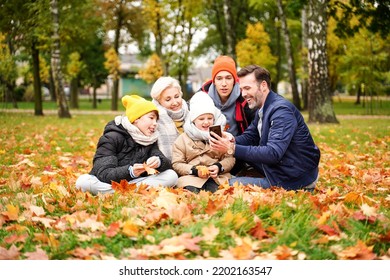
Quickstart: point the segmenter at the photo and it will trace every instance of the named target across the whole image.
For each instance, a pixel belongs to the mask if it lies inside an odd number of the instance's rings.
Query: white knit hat
[[[200,91],[196,93],[195,93],[191,99],[190,102],[190,110],[189,114],[190,120],[191,122],[201,115],[209,113],[209,114],[213,114],[215,120],[216,112],[217,108],[214,106],[214,102],[208,94],[201,91]]]
[[[179,84],[178,80],[175,79],[167,76],[168,77],[161,77],[158,79],[157,79],[152,88],[150,94],[153,99],[158,100],[162,92],[166,89],[170,87],[173,87],[178,89],[182,97],[183,95],[180,84]]]

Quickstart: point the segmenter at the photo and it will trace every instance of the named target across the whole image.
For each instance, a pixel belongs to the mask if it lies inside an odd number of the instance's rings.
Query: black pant
[[[186,189],[190,191],[195,193],[199,193],[201,190],[208,191],[212,193],[216,192],[218,189],[219,185],[211,178],[210,178],[203,184],[202,188],[198,188],[190,185],[184,187],[184,189]]]

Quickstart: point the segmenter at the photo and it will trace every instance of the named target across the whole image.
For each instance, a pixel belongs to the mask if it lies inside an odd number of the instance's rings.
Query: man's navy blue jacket
[[[315,144],[308,128],[301,114],[292,103],[274,92],[270,91],[265,101],[263,109],[261,141],[258,130],[259,115],[257,112],[254,120],[242,135],[236,137],[236,147],[234,156],[238,159],[243,160],[251,165],[266,176],[272,186],[279,186],[289,190],[297,190],[310,184],[316,180],[318,176],[318,166],[320,158],[320,150]]]

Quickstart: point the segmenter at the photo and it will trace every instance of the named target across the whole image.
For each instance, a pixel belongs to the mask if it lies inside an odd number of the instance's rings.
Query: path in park
[[[119,115],[123,113],[124,113],[124,111],[120,111],[100,110],[70,110],[70,114],[73,115]],[[344,119],[354,119],[365,118],[365,119],[369,118],[376,119],[374,118],[386,119],[390,119],[390,115],[336,115],[337,118]],[[32,109],[0,109],[0,113],[15,113],[34,114],[34,110]],[[45,110],[43,111],[44,115],[57,115],[59,111],[55,110]]]

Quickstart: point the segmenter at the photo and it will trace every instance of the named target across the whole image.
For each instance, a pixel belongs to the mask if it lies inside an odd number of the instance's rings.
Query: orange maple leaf
[[[255,237],[261,240],[264,238],[268,238],[268,235],[262,226],[262,224],[259,220],[259,222],[257,222],[255,226],[249,230],[249,234],[250,234]]]
[[[373,246],[366,247],[368,246],[363,242],[359,240],[358,239],[357,245],[353,246],[347,248],[341,252],[337,253],[337,254],[340,259],[357,260],[372,260],[376,258],[376,254],[372,252]]]
[[[108,230],[106,232],[106,236],[108,237],[112,237],[116,235],[119,231],[120,230],[120,226],[119,222],[114,222],[110,224]]]
[[[112,188],[116,191],[123,193],[129,192],[130,191],[134,191],[136,188],[136,184],[132,184],[128,183],[128,181],[123,179],[123,180],[119,181],[121,182],[119,183],[112,181]]]
[[[157,174],[160,172],[157,169],[149,167],[146,163],[143,163],[143,166],[148,175],[152,175]]]
[[[210,175],[210,173],[207,166],[203,165],[200,165],[196,166],[196,168],[198,172],[199,176],[200,175],[199,177],[205,177]]]

